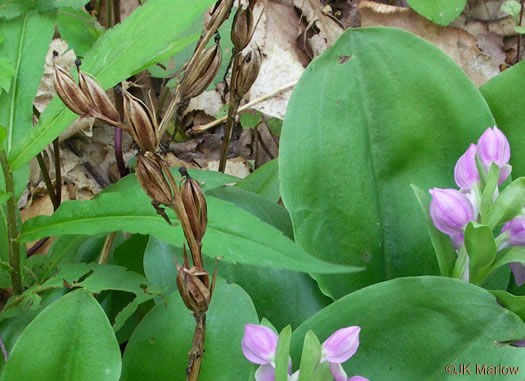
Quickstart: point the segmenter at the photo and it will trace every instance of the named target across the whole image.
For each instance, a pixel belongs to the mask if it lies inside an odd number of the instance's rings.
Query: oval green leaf
[[[13,381],[28,380],[51,381],[91,380],[108,381],[118,381],[121,371],[121,360],[120,349],[112,328],[101,306],[87,291],[81,289],[70,293],[59,299],[41,312],[27,327],[23,332],[16,343],[0,378],[1,381]]]
[[[367,272],[342,276],[318,277],[322,290],[337,298],[363,286],[393,277],[438,273],[438,268],[425,225],[425,219],[409,186],[413,183],[424,190],[434,187],[446,188],[454,186],[453,166],[471,142],[476,141],[484,130],[494,122],[486,103],[472,83],[458,66],[438,48],[407,32],[391,28],[378,27],[347,30],[334,45],[311,63],[296,86],[289,103],[281,137],[279,165],[282,199],[291,215],[296,241],[307,252],[333,262],[368,266]]]
[[[150,311],[138,326],[129,341],[124,354],[122,381],[142,381],[147,380],[164,381],[181,380],[185,378],[185,373],[195,325],[193,317],[182,301],[178,292],[174,292]],[[206,315],[206,328],[205,349],[199,381],[218,381],[247,380],[252,365],[244,357],[241,351],[241,342],[245,324],[256,324],[258,320],[254,307],[249,297],[239,286],[226,284],[224,280],[218,279],[209,309]]]
[[[407,0],[407,1],[411,8],[421,15],[433,22],[442,26],[446,26],[456,19],[462,12],[465,7],[467,0],[434,0],[430,1],[426,0]]]
[[[457,380],[459,376],[455,374],[447,375],[446,366],[450,364],[459,371],[462,364],[470,364],[473,376],[477,365],[495,368],[499,366],[524,368],[525,364],[525,348],[519,348],[509,345],[510,341],[525,338],[525,325],[518,316],[502,307],[488,291],[460,280],[448,278],[426,276],[391,280],[368,287],[341,298],[315,315],[297,328],[292,337],[292,357],[298,360],[304,335],[312,329],[322,342],[337,329],[356,325],[361,327],[359,348],[354,356],[343,365],[349,376],[359,375],[372,380],[405,381],[438,380]],[[520,374],[482,378],[496,381],[505,379],[521,381],[524,376]]]

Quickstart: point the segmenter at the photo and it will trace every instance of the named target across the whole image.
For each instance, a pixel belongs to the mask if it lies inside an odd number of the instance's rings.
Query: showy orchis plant
[[[477,284],[483,283],[494,270],[504,264],[509,263],[517,285],[525,284],[525,266],[511,259],[517,257],[511,248],[525,246],[525,220],[523,216],[523,178],[518,179],[505,187],[500,195],[499,188],[509,177],[512,169],[508,163],[510,159],[510,147],[506,136],[495,126],[486,130],[476,144],[471,144],[463,155],[458,160],[454,171],[455,181],[460,190],[434,188],[429,191],[432,197],[430,205],[430,216],[435,227],[441,232],[449,236],[458,255],[453,271],[449,275]],[[499,234],[495,239],[492,232],[499,230]]]
[[[301,362],[301,368],[292,374],[291,372],[292,366],[291,359],[288,363],[288,381],[306,380],[317,381],[333,380],[338,381],[369,381],[365,378],[360,376],[348,377],[341,365],[353,356],[359,346],[359,340],[360,326],[351,326],[344,328],[338,329],[321,344],[313,332],[309,331],[306,335]],[[260,365],[255,373],[255,381],[275,381],[276,368],[276,354],[278,343],[285,335],[278,336],[273,330],[263,325],[247,324],[242,341],[242,350],[245,356],[250,362]],[[281,352],[278,356],[284,356]]]

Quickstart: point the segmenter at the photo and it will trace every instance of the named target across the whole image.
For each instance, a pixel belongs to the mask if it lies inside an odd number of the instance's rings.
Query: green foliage
[[[278,165],[278,159],[273,159],[258,168],[241,182],[237,183],[236,187],[247,190],[260,195],[272,203],[276,203],[280,197],[279,188]]]
[[[476,363],[491,366],[503,364],[522,368],[525,364],[523,349],[511,346],[507,342],[525,337],[525,325],[518,316],[501,307],[489,292],[465,282],[448,278],[426,276],[396,279],[370,286],[339,299],[309,319],[296,329],[292,336],[292,358],[295,363],[299,357],[304,335],[311,329],[323,342],[335,329],[356,325],[361,327],[359,348],[355,355],[343,365],[349,376],[360,375],[372,380],[407,381],[455,379],[457,375],[446,376],[445,365],[452,364],[459,368],[460,364]],[[521,380],[519,376],[505,376],[513,380]]]
[[[67,41],[69,48],[74,49],[76,56],[84,57],[92,46],[103,33],[104,29],[98,23],[96,19],[83,10],[65,9],[60,9],[57,14],[57,26],[61,36],[61,38]]]
[[[423,16],[433,22],[440,25],[445,26],[449,24],[457,18],[462,12],[465,7],[467,0],[434,0],[430,1],[424,0],[407,0],[410,7]]]
[[[122,381],[139,381],[154,379],[159,381],[172,380],[185,374],[195,323],[194,319],[183,303],[178,292],[174,292],[154,307],[141,322],[131,337],[124,353],[123,364]],[[245,324],[258,322],[257,314],[249,297],[241,288],[235,285],[229,285],[223,280],[218,278],[214,293],[206,318],[206,350],[199,379],[203,381],[247,380],[251,365],[243,357],[240,344]]]
[[[22,379],[32,380],[51,381],[87,380],[118,381],[121,371],[121,361],[120,350],[113,331],[105,314],[98,302],[86,290],[77,290],[66,295],[53,303],[38,315],[27,327],[20,336],[13,349],[0,378],[3,381],[18,381]],[[27,357],[30,352],[31,362]]]
[[[289,354],[292,331],[291,327],[292,326],[288,325],[280,332],[275,355],[275,381],[286,381],[288,378],[288,374]]]
[[[33,10],[38,10],[40,13],[54,10],[58,8],[67,7],[79,9],[90,0],[54,0],[38,1],[16,0],[0,0],[0,18],[5,18],[9,20],[28,13]]]
[[[379,27],[347,30],[333,46],[310,64],[297,85],[289,102],[280,143],[279,172],[283,202],[291,215],[296,242],[309,253],[334,262],[367,267],[367,271],[343,276],[316,276],[323,291],[335,297],[340,297],[363,286],[394,277],[422,274],[434,274],[438,271],[419,206],[410,189],[410,184],[415,184],[423,189],[452,186],[454,165],[458,157],[465,151],[468,142],[477,140],[483,131],[494,122],[486,103],[462,70],[437,48],[413,35],[398,29]],[[381,49],[369,49],[376,45]],[[343,63],[341,57],[349,57]]]
[[[467,252],[469,256],[469,272],[470,282],[474,284],[479,284],[484,278],[488,272],[496,256],[497,249],[491,229],[488,227],[483,225],[475,226],[478,224],[469,223],[465,231],[465,244]]]

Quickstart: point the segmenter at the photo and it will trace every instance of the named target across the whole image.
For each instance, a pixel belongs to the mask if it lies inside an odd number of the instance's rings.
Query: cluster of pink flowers
[[[245,327],[245,333],[242,340],[242,350],[246,358],[251,362],[260,365],[255,374],[256,381],[275,381],[275,355],[278,339],[278,335],[269,328],[261,325],[247,324]],[[335,381],[369,381],[366,378],[359,376],[348,378],[341,364],[345,362],[356,353],[359,343],[359,339],[360,327],[356,326],[342,328],[333,333],[322,345],[321,363],[329,362],[330,370]],[[288,381],[294,381],[298,380],[300,369],[291,375],[291,362],[290,360]]]
[[[477,221],[480,201],[480,175],[476,161],[476,156],[481,165],[482,169],[487,174],[493,162],[499,169],[498,185],[502,184],[510,175],[512,168],[508,163],[510,159],[510,148],[507,138],[496,126],[486,130],[476,144],[471,144],[457,162],[454,171],[455,181],[460,190],[434,188],[429,191],[432,196],[430,211],[431,217],[436,228],[450,237],[456,249],[460,248],[464,240],[464,230],[470,221]],[[520,246],[525,245],[525,213],[504,224],[500,233],[505,237],[501,241],[500,250],[509,246]],[[518,285],[525,283],[525,267],[519,263],[512,263],[511,267],[515,280]],[[499,193],[497,189],[494,197]]]

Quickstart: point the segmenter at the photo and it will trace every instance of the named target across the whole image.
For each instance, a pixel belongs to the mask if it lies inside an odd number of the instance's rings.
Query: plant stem
[[[112,26],[112,8],[113,4],[112,0],[106,0],[106,4],[105,2],[106,8],[106,29],[110,29]]]
[[[46,237],[39,240],[28,249],[26,255],[28,258],[35,254],[49,239],[51,237]]]
[[[518,33],[517,48],[517,60],[516,64],[520,62],[520,55],[521,35],[522,34]],[[519,20],[518,26],[521,26],[522,24],[523,15],[524,9],[524,0],[521,0],[521,4]]]
[[[206,316],[204,311],[200,313],[194,313],[194,316],[196,323],[192,344],[192,348],[189,353],[189,357],[188,364],[186,372],[187,374],[187,381],[198,381],[204,350],[205,334],[205,330]]]
[[[113,16],[114,24],[112,25],[116,25],[119,24],[121,20],[120,15],[120,0],[113,0]]]
[[[8,162],[7,156],[4,150],[0,150],[0,161],[5,181],[6,192],[11,193],[11,197],[7,201],[7,223],[9,252],[9,263],[12,268],[10,275],[13,291],[16,296],[23,292],[20,267],[20,244],[16,240],[18,233],[17,208],[14,187],[14,178]]]
[[[235,55],[235,56],[232,68],[232,82],[230,85],[230,100],[226,122],[225,127],[224,136],[222,145],[219,166],[219,171],[224,173],[229,149],[229,144],[231,137],[232,132],[232,128],[237,110],[239,106],[240,102],[233,80],[236,76],[239,69],[240,64],[242,57],[240,53]]]
[[[61,203],[61,191],[62,185],[61,176],[60,153],[58,136],[53,142],[54,153],[55,175],[55,193],[57,204],[56,210]]]
[[[36,157],[39,166],[48,192],[49,197],[53,205],[53,209],[55,210],[57,209],[59,205],[55,191],[55,190],[51,182],[51,180],[42,156],[39,152]]]
[[[101,264],[107,264],[108,262],[111,251],[112,246],[116,236],[116,232],[111,232],[106,238],[102,249],[101,252],[98,263]]]
[[[7,363],[8,359],[8,354],[4,343],[1,337],[0,338],[0,346],[3,356],[4,360],[4,364]]]

